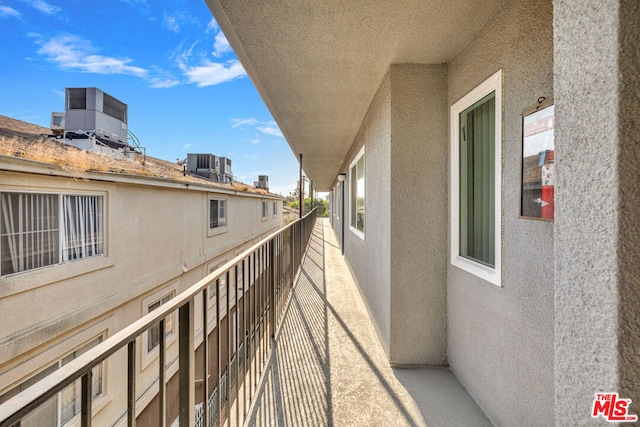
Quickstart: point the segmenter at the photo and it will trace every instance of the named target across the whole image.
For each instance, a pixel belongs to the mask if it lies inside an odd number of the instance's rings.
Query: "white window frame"
[[[450,208],[451,219],[450,224],[450,260],[451,264],[495,285],[502,286],[501,279],[501,250],[502,246],[501,235],[502,171],[502,70],[499,70],[450,107],[450,151],[451,155],[450,174],[450,187],[451,191]],[[459,130],[460,113],[475,103],[491,93],[495,91],[495,174],[494,178],[495,198],[494,202],[495,218],[495,266],[492,268],[464,257],[460,256],[460,156]]]
[[[277,203],[279,203],[275,201],[271,202],[273,203],[272,216],[275,217],[278,215],[278,210]]]
[[[358,153],[354,158],[349,167],[349,216],[348,218],[350,231],[352,232],[361,239],[365,241],[365,232],[357,229],[355,225],[351,223],[353,211],[357,208],[354,204],[354,200],[357,200],[357,195],[352,194],[352,180],[357,180],[357,176],[352,173],[353,169],[357,164],[361,158],[365,160],[365,176],[364,181],[366,187],[366,158],[364,157],[365,153],[365,147],[363,146]],[[364,193],[365,213],[365,231],[366,229],[366,189]]]
[[[269,210],[268,201],[264,201],[264,199],[261,204],[261,220],[264,221],[268,220],[269,218]]]
[[[57,357],[54,362],[50,362],[41,370],[5,393],[0,401],[5,400],[8,392],[10,397],[31,386],[64,366],[66,358],[68,363],[85,352],[104,341],[106,335],[102,333],[86,341],[81,345],[76,347],[61,357]],[[65,392],[71,391],[75,391],[73,399],[78,405],[80,383],[80,379],[78,379],[50,398],[55,398],[55,409],[56,413],[55,426],[79,424],[80,411],[74,413],[71,417],[66,420],[62,420],[63,412],[63,401]],[[92,384],[92,405],[94,411],[99,410],[103,407],[106,392],[107,364],[104,360],[93,368],[94,373]],[[93,394],[93,387],[95,386],[97,378],[99,379],[99,392]],[[34,410],[33,413],[43,408],[44,404]],[[80,350],[84,350],[81,354],[75,355],[74,354]],[[95,374],[96,369],[100,373],[98,378]],[[29,414],[24,418],[28,419],[32,414]],[[88,346],[95,341],[98,341],[89,347]],[[71,355],[74,355],[71,359],[68,359]],[[47,404],[51,403],[47,400]],[[99,404],[95,402],[103,402]]]
[[[209,196],[207,203],[207,222],[208,236],[211,236],[227,232],[229,224],[229,203],[227,198],[221,197],[217,197]],[[219,225],[215,227],[211,227],[211,201],[224,202],[224,225]],[[218,216],[220,212],[220,203],[218,203]]]
[[[178,294],[179,287],[178,283],[174,283],[142,299],[142,317],[150,313],[149,307],[168,296],[175,298]],[[149,352],[148,347],[149,331],[147,331],[142,335],[143,339],[140,347],[141,355],[141,369],[144,369],[150,365],[159,355],[159,345],[154,346]],[[166,341],[165,341],[167,352],[169,347],[169,346],[175,342],[177,338],[177,328],[176,330],[177,321],[176,312],[174,312],[169,315],[171,318],[171,330],[165,330]],[[166,319],[165,321],[165,329],[166,327]]]
[[[57,253],[57,261],[46,265],[24,269],[25,270],[4,274],[0,271],[1,277],[4,277],[27,273],[58,265],[100,257],[106,256],[107,250],[107,198],[105,192],[100,192],[90,193],[86,192],[32,191],[18,191],[11,190],[0,192],[0,197],[5,193],[28,195],[48,195],[57,197],[57,211],[58,220],[57,229],[51,231],[57,233],[58,244]],[[102,211],[98,213],[100,222],[97,226],[101,233],[100,252],[83,256],[70,256],[74,249],[65,245],[69,242],[65,237],[65,200],[69,197],[94,197],[100,200],[99,205]],[[0,221],[4,217],[0,214]],[[83,252],[89,249],[82,249]]]

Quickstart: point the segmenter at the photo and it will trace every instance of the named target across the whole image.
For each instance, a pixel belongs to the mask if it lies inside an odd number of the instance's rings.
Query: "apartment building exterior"
[[[0,271],[0,401],[4,401],[174,297],[267,235],[282,227],[282,197],[273,194],[210,182],[199,177],[175,179],[115,172],[79,172],[53,164],[9,156],[0,156],[1,242],[2,261]],[[122,425],[126,420],[126,354],[120,352],[94,369],[92,391],[94,425]],[[143,424],[157,422],[157,412],[152,410],[157,395],[159,328],[154,328],[144,335],[137,349],[137,380],[136,413]],[[53,426],[76,422],[80,408],[79,381],[70,386],[21,422],[22,426]],[[177,318],[170,317],[165,320],[168,394],[175,392],[177,365]],[[197,349],[202,341],[202,321],[195,337]],[[177,408],[169,406],[167,413],[169,422],[177,415]],[[207,306],[210,313],[216,313],[215,298],[211,298]],[[221,285],[221,301],[227,297],[224,279]],[[147,164],[153,173],[152,164],[161,160],[147,158]],[[219,313],[226,316],[226,301]],[[206,332],[213,333],[210,323]]]
[[[331,191],[332,224],[391,365],[400,366],[448,366],[496,425],[590,425],[605,422],[591,416],[596,393],[614,392],[633,401],[629,413],[640,414],[640,301],[639,264],[640,155],[638,151],[640,70],[640,8],[634,1],[420,1],[288,3],[269,1],[249,5],[227,0],[207,0],[207,4],[265,101],[296,155],[302,155],[303,169],[319,191]],[[554,110],[554,159],[555,212],[553,221],[532,219],[522,215],[523,111],[543,101],[553,100]],[[476,153],[467,142],[469,138],[484,142]],[[471,163],[482,172],[478,177],[467,171]],[[482,200],[485,205],[472,207],[470,199]],[[479,136],[468,136],[473,122]]]

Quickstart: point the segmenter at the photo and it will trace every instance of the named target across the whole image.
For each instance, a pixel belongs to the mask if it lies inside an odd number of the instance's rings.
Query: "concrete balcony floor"
[[[342,256],[328,219],[318,219],[297,283],[286,311],[263,376],[248,415],[248,424],[258,426],[486,426],[492,425],[466,391],[447,368],[398,369],[390,367],[357,288]]]

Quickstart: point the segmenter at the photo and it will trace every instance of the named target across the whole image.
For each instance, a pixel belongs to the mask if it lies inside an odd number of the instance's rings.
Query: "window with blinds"
[[[495,91],[488,95],[461,113],[459,118],[460,128],[460,255],[491,267],[495,267],[495,188],[494,184],[495,170]]]
[[[213,229],[226,226],[226,200],[222,199],[210,199],[210,210],[209,208],[210,217],[209,228]]]

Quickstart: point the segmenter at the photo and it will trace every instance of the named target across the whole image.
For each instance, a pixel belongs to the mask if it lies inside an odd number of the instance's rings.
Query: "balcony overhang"
[[[394,0],[354,2],[331,0],[314,1],[302,0],[248,2],[233,0],[206,0],[207,4],[296,155],[303,154],[303,168],[318,190],[327,190],[344,169],[343,162],[375,94],[390,64],[399,63],[415,63],[434,64],[448,62],[474,37],[506,0]]]

